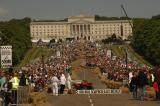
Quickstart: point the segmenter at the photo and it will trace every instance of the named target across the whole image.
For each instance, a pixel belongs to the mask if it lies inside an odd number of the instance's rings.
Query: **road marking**
[[[89,99],[90,103],[92,103],[92,99]]]
[[[90,99],[90,95],[88,98]]]
[[[88,93],[88,97],[90,100],[90,95]]]
[[[95,106],[93,104],[93,102],[89,94],[88,95],[89,101],[91,105],[91,106]]]

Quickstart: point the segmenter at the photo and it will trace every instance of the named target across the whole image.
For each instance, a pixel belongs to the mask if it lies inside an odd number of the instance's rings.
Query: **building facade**
[[[133,23],[132,20],[117,20],[101,21],[96,21],[94,16],[78,15],[79,16],[74,16],[68,17],[68,20],[66,21],[53,22],[51,21],[37,21],[33,22],[33,20],[30,24],[30,31],[32,39],[32,42],[36,42],[40,40],[40,39],[44,42],[48,42],[53,39],[55,39],[55,41],[62,40],[66,40],[67,38],[78,39],[93,40],[91,41],[101,40],[111,36],[114,34],[118,37],[121,37],[122,39],[126,39],[129,37],[127,36],[132,36],[132,28],[130,24],[131,22],[131,24]],[[128,22],[130,21],[130,23]]]

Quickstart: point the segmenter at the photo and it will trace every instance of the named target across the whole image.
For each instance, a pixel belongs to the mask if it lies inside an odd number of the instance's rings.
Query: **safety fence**
[[[27,104],[29,101],[29,87],[27,86],[20,86],[17,91],[14,91],[13,89],[12,93],[12,97],[13,101],[11,102],[14,102],[10,105],[16,105]]]

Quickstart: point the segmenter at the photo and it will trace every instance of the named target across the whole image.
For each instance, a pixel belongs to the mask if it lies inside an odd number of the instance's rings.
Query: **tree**
[[[30,20],[32,19],[28,18],[25,18],[20,20],[14,19],[13,19],[7,22],[0,22],[0,28],[2,33],[1,36],[2,41],[1,44],[4,45],[12,45],[13,51],[13,65],[15,65],[19,63],[24,57],[26,53],[32,45],[31,41],[30,32]]]
[[[158,15],[156,15],[151,18],[153,19],[160,19],[160,14]]]
[[[135,25],[133,32],[133,37],[131,41],[131,44],[135,51],[141,55],[151,63],[154,65],[159,65],[160,63],[160,53],[159,55],[160,51],[160,19],[156,18],[151,17],[153,18],[151,19],[138,19],[134,20],[134,27]]]
[[[114,33],[112,36],[107,38],[107,39],[102,40],[103,43],[108,43],[121,44],[123,43],[123,41],[121,37],[117,37]]]
[[[50,43],[55,43],[55,39],[51,39],[53,40],[50,40]]]

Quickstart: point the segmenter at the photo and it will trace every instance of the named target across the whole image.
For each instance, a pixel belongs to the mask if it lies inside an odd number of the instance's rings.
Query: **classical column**
[[[77,38],[78,28],[77,24],[76,23],[75,25],[76,35],[75,35]]]
[[[86,34],[88,34],[88,25],[86,23]]]
[[[81,35],[80,24],[78,25],[79,27],[79,31],[78,35],[80,36]]]
[[[75,23],[75,34],[77,34],[78,33],[77,26]]]
[[[78,41],[78,36],[77,36],[79,31],[79,27],[76,23],[75,25],[76,31],[76,38]]]
[[[72,24],[70,24],[70,32],[72,36]]]
[[[85,31],[85,24],[83,25],[84,29],[84,34],[86,34]]]
[[[73,25],[73,32],[75,35],[75,25]]]
[[[82,34],[84,34],[83,30],[84,32],[83,25],[84,24],[81,25],[82,29],[81,27],[82,32],[81,30]]]

